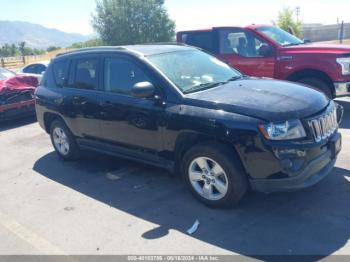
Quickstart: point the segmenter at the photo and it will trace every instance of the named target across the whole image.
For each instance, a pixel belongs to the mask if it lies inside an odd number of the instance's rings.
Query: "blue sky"
[[[171,17],[176,21],[178,30],[227,25],[244,25],[254,23],[269,23],[276,18],[279,10],[284,7],[295,7],[299,6],[301,9],[301,20],[308,23],[312,23],[316,22],[320,23],[329,24],[336,23],[338,18],[350,23],[350,0],[248,0],[244,1],[238,0],[166,0],[166,6]],[[69,32],[76,32],[84,34],[88,34],[93,33],[90,22],[92,14],[95,8],[95,0],[0,0],[0,9],[1,11],[0,20],[16,20],[27,21],[58,29]]]

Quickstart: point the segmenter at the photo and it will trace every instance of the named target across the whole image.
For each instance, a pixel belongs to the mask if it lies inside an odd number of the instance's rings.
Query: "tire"
[[[316,78],[311,77],[309,78],[304,78],[297,81],[297,82],[308,85],[314,89],[321,92],[325,94],[328,98],[333,99],[333,97],[331,89],[327,83],[321,80]]]
[[[236,206],[246,193],[248,188],[248,182],[244,171],[238,158],[233,150],[227,146],[216,143],[206,143],[195,146],[186,153],[182,159],[181,171],[184,179],[194,197],[206,205],[213,208],[228,208]],[[203,160],[206,160],[209,173],[206,174],[199,166],[205,166]],[[208,174],[213,170],[213,174]],[[212,192],[211,195],[207,192]]]
[[[58,119],[53,121],[50,127],[50,135],[51,141],[54,147],[56,152],[59,156],[62,159],[67,161],[76,160],[79,156],[80,151],[75,139],[74,136],[66,125],[62,120]]]

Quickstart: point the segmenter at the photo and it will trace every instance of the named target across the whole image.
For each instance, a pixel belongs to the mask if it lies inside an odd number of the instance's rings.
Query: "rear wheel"
[[[67,160],[76,160],[79,154],[79,148],[73,135],[71,132],[62,120],[56,120],[52,122],[50,130],[50,134],[51,140],[56,152],[62,159]]]
[[[246,177],[238,159],[230,148],[220,144],[209,143],[196,146],[188,151],[183,158],[182,169],[182,173],[187,184],[194,196],[203,203],[211,207],[232,207],[238,203],[246,193],[248,186]]]
[[[333,99],[333,97],[331,89],[327,83],[317,78],[311,77],[309,78],[303,78],[297,81],[298,82],[308,85],[317,90],[325,94],[328,98]]]

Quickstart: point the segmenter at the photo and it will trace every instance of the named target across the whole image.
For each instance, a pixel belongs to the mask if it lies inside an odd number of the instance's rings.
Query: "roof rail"
[[[91,47],[81,48],[74,50],[62,53],[57,54],[56,57],[58,57],[64,55],[78,53],[87,51],[110,50],[125,50],[127,49],[121,46],[97,46],[95,47]]]
[[[133,46],[131,45],[127,45],[123,46],[101,46],[91,47],[81,48],[74,50],[62,53],[57,54],[56,57],[62,56],[62,55],[78,53],[86,51],[92,51],[97,50],[95,51],[102,50],[126,50],[124,51],[130,50],[127,48]],[[166,45],[185,46],[190,46],[184,43],[172,42],[155,42],[153,43],[135,44],[136,45]]]
[[[188,46],[188,45],[184,43],[174,42],[152,42],[154,43],[150,43],[140,44],[143,45],[168,45],[183,46]]]

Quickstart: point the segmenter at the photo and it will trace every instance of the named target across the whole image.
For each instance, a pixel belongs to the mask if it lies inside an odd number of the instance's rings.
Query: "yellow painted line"
[[[23,226],[8,216],[0,212],[0,224],[9,231],[17,236],[21,239],[25,241],[33,247],[40,252],[44,254],[57,255],[65,255],[65,253],[57,247],[42,237],[41,237],[34,232]]]

